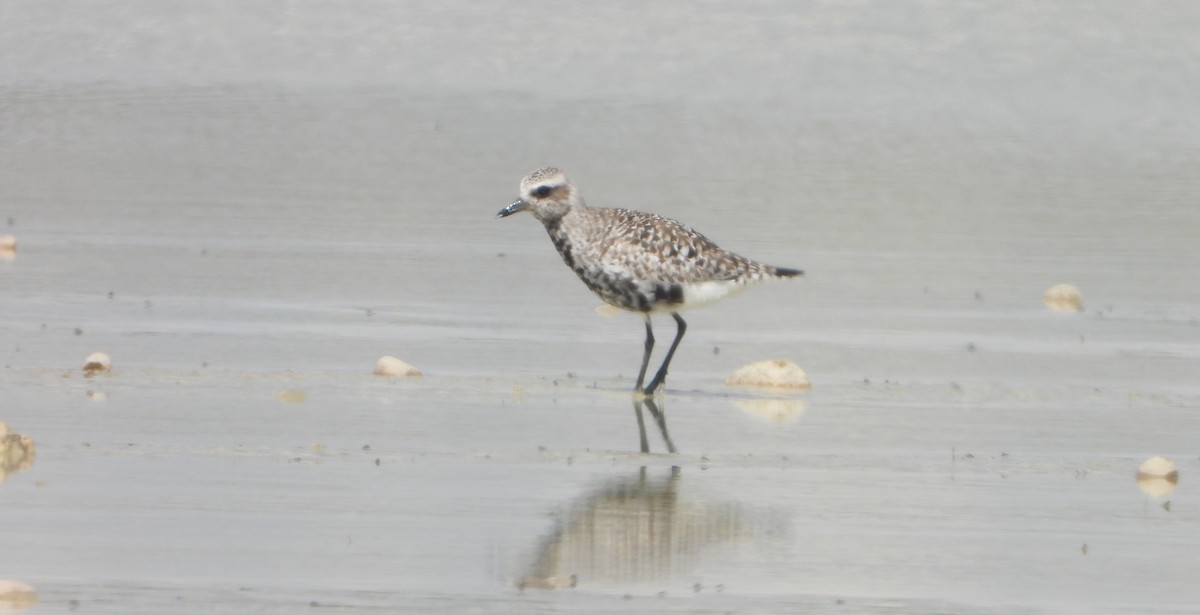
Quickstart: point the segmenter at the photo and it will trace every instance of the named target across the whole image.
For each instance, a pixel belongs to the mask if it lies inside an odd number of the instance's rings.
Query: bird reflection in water
[[[677,451],[668,433],[664,415],[651,396],[636,395],[633,402],[640,436],[640,452],[649,454],[649,445],[643,413],[643,407],[649,411],[658,427],[669,453],[675,454]]]
[[[745,508],[740,502],[712,502],[681,497],[679,490],[682,472],[680,468],[662,469],[663,475],[653,478],[643,466],[636,475],[611,482],[581,498],[564,513],[553,532],[544,539],[538,549],[536,560],[518,584],[519,589],[550,589],[574,587],[578,584],[590,586],[620,586],[677,580],[690,581],[686,577],[705,556],[715,556],[722,546],[730,546],[752,537],[752,529],[745,521]]]

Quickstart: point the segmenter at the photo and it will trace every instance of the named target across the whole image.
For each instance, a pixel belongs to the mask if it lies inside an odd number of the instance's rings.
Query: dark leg
[[[653,397],[645,397],[644,402],[658,425],[661,434],[669,452],[673,454],[677,452],[675,447],[668,433],[665,421],[665,413],[660,410],[653,400]]]
[[[635,392],[641,391],[648,364],[655,341],[652,331],[650,318],[649,314],[644,314],[646,330],[645,347],[643,359],[636,382],[635,388]]]
[[[662,364],[648,386],[644,390],[645,395],[652,395],[655,390],[663,383],[667,374],[669,365],[678,346],[686,331],[686,322],[676,313],[671,313],[677,324],[677,333],[666,355]],[[647,315],[647,322],[649,327],[649,321]],[[649,353],[647,352],[646,358],[648,359]]]
[[[642,409],[642,400],[634,400],[634,406],[639,430],[641,453],[649,453],[648,437],[645,430]]]

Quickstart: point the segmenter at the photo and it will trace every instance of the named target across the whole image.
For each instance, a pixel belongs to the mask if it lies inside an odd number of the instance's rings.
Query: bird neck
[[[578,210],[586,209],[586,205],[581,204],[559,203],[545,204],[532,209],[533,215],[549,229],[552,224],[556,225],[560,223],[562,219],[570,215]]]

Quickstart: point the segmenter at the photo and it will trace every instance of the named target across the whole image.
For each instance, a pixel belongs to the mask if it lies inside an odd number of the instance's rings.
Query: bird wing
[[[604,210],[610,213],[600,259],[601,265],[606,271],[644,281],[673,284],[735,279],[751,270],[755,264],[748,259],[721,249],[701,233],[677,221],[653,214],[628,210]]]

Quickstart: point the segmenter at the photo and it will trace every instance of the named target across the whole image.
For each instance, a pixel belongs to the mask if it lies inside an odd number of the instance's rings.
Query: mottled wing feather
[[[605,270],[625,272],[634,279],[657,283],[674,284],[736,279],[745,275],[759,272],[763,266],[748,259],[721,249],[699,232],[674,220],[653,214],[619,209],[593,209],[594,213],[604,218],[604,224],[596,226],[605,230],[603,239],[593,245],[598,246],[598,258]]]

